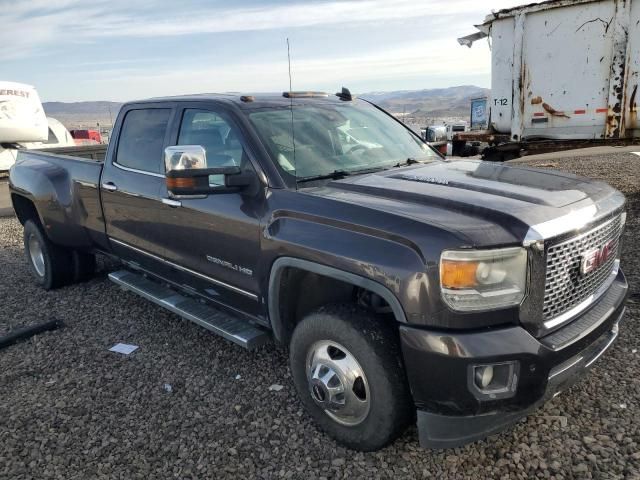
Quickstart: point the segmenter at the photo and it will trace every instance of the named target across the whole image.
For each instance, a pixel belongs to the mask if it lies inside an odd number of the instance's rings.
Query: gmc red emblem
[[[586,275],[596,270],[607,262],[615,252],[614,246],[615,240],[610,240],[601,247],[597,249],[589,250],[581,255],[580,272],[582,275]]]

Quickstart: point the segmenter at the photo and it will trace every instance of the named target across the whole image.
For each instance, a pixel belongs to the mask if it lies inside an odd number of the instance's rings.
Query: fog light
[[[519,362],[513,361],[493,364],[476,365],[471,368],[471,379],[472,389],[477,397],[491,399],[506,398],[514,395],[516,390],[518,380],[519,368]]]
[[[476,385],[482,389],[484,389],[488,387],[493,379],[493,365],[488,365],[486,366],[476,367],[475,372],[475,379]]]

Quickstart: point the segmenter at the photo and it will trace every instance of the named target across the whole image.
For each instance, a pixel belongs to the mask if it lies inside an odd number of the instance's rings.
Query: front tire
[[[42,231],[40,225],[32,220],[27,220],[24,225],[24,247],[30,271],[36,282],[45,289],[49,290],[61,287],[69,283],[73,280],[74,272],[74,267],[72,255],[70,251],[61,247],[54,245],[46,236]]]
[[[403,367],[397,335],[392,326],[385,323],[370,312],[355,305],[337,305],[323,307],[307,316],[297,325],[290,342],[290,360],[293,380],[302,402],[321,429],[338,441],[350,448],[363,451],[370,451],[382,448],[400,435],[413,417],[413,406]]]

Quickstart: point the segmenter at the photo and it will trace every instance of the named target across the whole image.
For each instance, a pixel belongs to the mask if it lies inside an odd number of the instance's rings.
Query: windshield
[[[322,104],[314,105],[293,105],[293,130],[291,109],[287,107],[257,110],[250,113],[249,117],[270,154],[285,177],[301,179],[331,174],[335,172],[356,172],[360,170],[389,168],[399,164],[404,164],[410,159],[418,161],[432,161],[440,158],[435,152],[407,129],[385,113],[364,102],[341,105]],[[293,138],[295,138],[295,159],[294,157]]]

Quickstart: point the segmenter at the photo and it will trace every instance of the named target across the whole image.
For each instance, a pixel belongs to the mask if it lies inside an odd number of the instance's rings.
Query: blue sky
[[[334,91],[344,84],[356,92],[432,88],[466,84],[490,86],[490,52],[486,42],[477,42],[471,50],[458,45],[456,38],[474,32],[473,24],[480,23],[491,10],[509,7],[526,2],[510,0],[337,0],[330,1],[298,0],[290,1],[142,0],[0,0],[0,79],[27,83],[35,85],[44,101],[114,100],[119,101],[171,94],[234,91],[282,91],[288,89],[286,38],[290,38],[294,90],[316,89]]]

